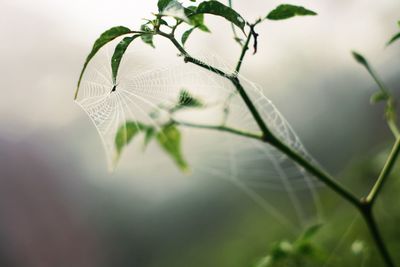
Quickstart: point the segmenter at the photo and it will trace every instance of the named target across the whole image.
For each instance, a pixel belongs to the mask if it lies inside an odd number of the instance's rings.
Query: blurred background
[[[32,267],[173,266],[252,266],[269,251],[275,242],[296,239],[304,228],[283,226],[277,216],[267,211],[229,182],[205,177],[198,179],[180,175],[165,175],[158,158],[143,165],[130,163],[133,158],[125,158],[114,172],[109,173],[100,138],[88,117],[72,99],[81,66],[94,41],[105,30],[118,24],[138,29],[143,19],[156,10],[157,1],[97,1],[3,0],[0,4],[1,59],[0,138],[0,266]],[[272,101],[290,123],[310,153],[323,166],[360,196],[368,190],[383,163],[392,139],[383,119],[383,106],[369,104],[369,97],[377,88],[364,69],[355,63],[349,51],[354,50],[364,54],[397,96],[400,88],[399,43],[385,48],[385,43],[398,29],[400,3],[396,0],[368,1],[357,0],[335,1],[309,1],[299,0],[286,2],[305,6],[317,12],[318,16],[278,22],[266,22],[258,27],[259,46],[257,55],[247,57],[243,67],[243,75],[263,87]],[[325,256],[320,266],[382,266],[362,222],[353,209],[324,187],[317,186],[319,211],[313,211],[305,224],[323,223],[315,241]],[[233,63],[241,52],[232,38],[231,26],[221,19],[207,17],[206,21],[213,34],[195,33],[187,45],[188,50],[208,51]],[[377,211],[383,234],[396,261],[400,264],[400,232],[396,226],[400,219],[398,200],[400,168],[397,168],[384,192],[384,197],[378,202]],[[249,22],[265,15],[281,2],[277,1],[236,0],[233,5]],[[280,211],[290,222],[292,214],[291,203],[278,205],[287,193],[268,189],[261,197]],[[177,53],[167,41],[156,38],[157,51],[164,55],[162,63],[168,65]],[[354,240],[364,245],[361,251],[351,249]],[[151,54],[153,50],[140,44],[139,48]]]

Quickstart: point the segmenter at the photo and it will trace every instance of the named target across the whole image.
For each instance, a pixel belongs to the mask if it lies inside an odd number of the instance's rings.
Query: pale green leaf
[[[182,154],[181,149],[181,135],[180,131],[176,127],[176,126],[172,124],[167,124],[169,125],[164,126],[160,132],[158,132],[156,137],[159,144],[163,149],[174,161],[181,171],[187,172],[189,169],[188,165]]]
[[[150,33],[146,34],[141,34],[141,38],[143,42],[149,45],[154,48],[155,47],[153,41],[153,36],[154,36],[150,28],[146,25],[142,25],[141,27],[141,31],[148,32]]]
[[[139,122],[129,121],[125,123],[119,128],[115,137],[115,144],[117,155],[118,158],[124,147],[129,144],[134,137],[141,131],[147,130],[147,126],[144,125]]]

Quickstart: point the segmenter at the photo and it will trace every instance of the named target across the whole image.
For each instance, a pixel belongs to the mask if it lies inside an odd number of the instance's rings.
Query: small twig
[[[237,135],[259,140],[262,140],[262,136],[261,134],[253,133],[230,127],[222,125],[206,125],[198,124],[187,122],[175,120],[171,120],[175,123],[181,126],[183,126],[193,128],[203,129],[214,130],[224,132],[228,132]]]

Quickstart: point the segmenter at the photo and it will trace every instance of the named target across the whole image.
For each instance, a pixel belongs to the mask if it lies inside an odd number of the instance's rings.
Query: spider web
[[[121,63],[115,92],[111,92],[113,86],[110,62],[112,50],[108,46],[96,55],[88,66],[81,83],[81,87],[76,101],[88,115],[93,122],[103,142],[109,168],[113,168],[116,154],[115,137],[119,128],[127,121],[143,122],[160,130],[160,126],[169,116],[162,107],[172,107],[176,102],[182,88],[204,102],[206,106],[200,109],[185,109],[174,114],[174,120],[203,125],[223,125],[253,132],[259,132],[259,128],[239,95],[235,94],[235,87],[226,79],[192,64],[177,63],[167,68],[154,68],[137,62],[146,62],[145,53],[129,52],[125,55]],[[276,149],[262,142],[224,132],[197,129],[181,126],[183,154],[190,164],[192,176],[222,179],[230,182],[246,194],[279,222],[291,229],[298,229],[319,212],[319,201],[315,189],[315,183],[304,170]],[[302,144],[288,123],[263,92],[259,86],[240,75],[241,82],[271,131],[294,150],[315,163]],[[277,198],[276,195],[282,196],[282,192],[291,205],[295,220],[290,220],[279,207],[283,198]],[[229,73],[232,68],[217,57],[207,57],[202,60]],[[153,157],[154,164],[158,161],[167,162],[170,169],[175,167],[168,157]],[[157,119],[153,116],[154,112],[158,113]],[[271,200],[273,194],[276,202]]]

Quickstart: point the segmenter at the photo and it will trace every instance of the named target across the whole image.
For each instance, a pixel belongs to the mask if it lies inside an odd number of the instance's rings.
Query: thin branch
[[[364,209],[361,209],[361,212],[370,232],[375,243],[387,267],[395,267],[395,265],[391,257],[383,239],[382,240],[382,235],[379,230],[371,209],[372,207],[367,205]]]
[[[370,192],[366,198],[366,201],[372,205],[375,202],[376,198],[381,190],[392,170],[394,166],[400,152],[400,138],[397,138],[388,157],[384,166],[378,178]]]
[[[241,84],[237,76],[237,72],[231,75],[228,74],[204,63],[190,56],[174,37],[173,35],[167,34],[159,31],[160,35],[168,38],[185,57],[185,61],[192,63],[216,73],[229,79],[233,84],[242,98],[262,132],[262,136],[261,140],[270,144],[292,159],[300,165],[333,190],[358,208],[360,207],[360,201],[350,192],[341,185],[332,177],[319,168],[315,166],[288,146],[280,141],[269,129],[254,104]],[[246,52],[246,47],[244,45],[240,59],[243,60]],[[247,48],[250,41],[250,37],[248,37]],[[237,69],[240,70],[240,64]]]
[[[175,123],[181,126],[200,129],[213,130],[224,132],[228,132],[236,135],[250,138],[258,140],[262,140],[262,136],[261,134],[253,133],[230,127],[221,125],[208,125],[196,124],[188,122],[181,121],[175,120],[171,120]]]

